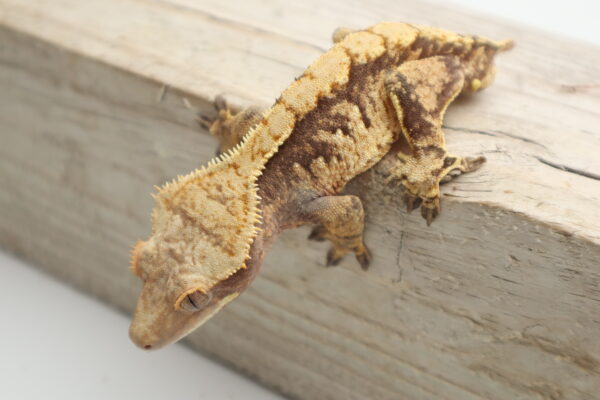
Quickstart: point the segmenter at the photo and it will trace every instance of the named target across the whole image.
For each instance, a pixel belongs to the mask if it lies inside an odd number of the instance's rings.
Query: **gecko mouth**
[[[151,318],[150,320],[136,319],[135,315],[129,331],[131,340],[139,347],[145,350],[155,350],[177,341],[182,338],[207,321],[223,307],[237,297],[239,293],[235,292],[226,296],[210,306],[194,312],[182,310],[169,310],[159,314],[160,318]]]

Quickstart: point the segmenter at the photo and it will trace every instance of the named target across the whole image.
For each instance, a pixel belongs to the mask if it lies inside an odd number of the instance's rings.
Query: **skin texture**
[[[367,269],[371,256],[363,241],[364,214],[361,201],[357,196],[338,195],[352,178],[372,167],[388,153],[393,154],[395,163],[389,180],[404,186],[408,211],[420,206],[428,225],[440,211],[439,183],[460,173],[474,171],[484,162],[483,158],[464,158],[447,153],[441,125],[446,108],[459,93],[481,90],[490,84],[494,75],[493,58],[496,53],[510,48],[513,43],[459,35],[443,30],[400,23],[381,23],[363,31],[339,29],[333,35],[335,46],[318,59],[284,91],[271,108],[262,113],[255,108],[234,113],[220,97],[215,102],[219,118],[204,123],[220,141],[219,156],[205,167],[178,178],[162,187],[155,196],[156,204],[152,218],[152,234],[147,240],[137,242],[132,251],[131,270],[144,282],[130,330],[130,338],[141,348],[156,349],[179,339],[207,320],[222,307],[241,293],[255,278],[268,247],[283,230],[307,224],[317,224],[309,239],[331,241],[326,265],[335,265],[348,253],[354,253],[363,269]]]

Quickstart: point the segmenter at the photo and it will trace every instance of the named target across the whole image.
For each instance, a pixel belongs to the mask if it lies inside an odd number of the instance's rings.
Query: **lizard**
[[[220,141],[220,154],[203,167],[174,179],[158,189],[152,214],[152,233],[148,239],[136,243],[132,248],[131,270],[143,283],[129,332],[131,340],[142,349],[156,349],[178,340],[205,322],[247,288],[257,275],[268,248],[283,230],[310,224],[316,225],[308,239],[331,241],[326,265],[336,265],[346,254],[353,253],[364,270],[372,258],[363,240],[364,210],[359,197],[342,193],[347,182],[375,165],[385,156],[394,160],[389,179],[404,188],[408,211],[419,207],[428,225],[440,212],[440,182],[477,169],[485,162],[484,157],[462,157],[447,153],[442,123],[447,106],[461,93],[478,91],[490,85],[495,75],[493,59],[497,53],[512,48],[511,40],[495,41],[480,37],[462,35],[441,29],[396,22],[383,22],[363,30],[337,29],[333,35],[333,47],[318,58],[281,95],[267,111],[256,109],[232,110],[221,96],[214,101],[219,115],[206,125]]]

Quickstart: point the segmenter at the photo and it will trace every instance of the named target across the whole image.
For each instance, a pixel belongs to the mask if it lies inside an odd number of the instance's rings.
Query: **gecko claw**
[[[404,197],[407,209],[407,213],[411,213],[412,211],[420,206],[422,202],[421,198],[420,198],[409,193],[407,193]]]
[[[432,200],[427,200],[429,201],[424,202],[421,208],[421,213],[422,217],[426,220],[428,226],[430,226],[432,222],[439,214],[441,209],[440,204],[440,200],[438,196]]]
[[[201,128],[207,130],[209,129],[212,124],[214,120],[214,119],[200,113],[198,113],[196,117],[196,121]]]
[[[370,251],[365,247],[363,252],[357,253],[356,254],[356,258],[359,263],[361,267],[364,271],[368,270],[371,262],[372,258]]]
[[[326,261],[326,267],[336,266],[339,264],[343,257],[343,255],[341,255],[333,248],[332,248],[328,251]]]
[[[213,105],[216,111],[226,110],[228,107],[227,102],[224,96],[225,95],[220,94],[216,96],[214,100]]]

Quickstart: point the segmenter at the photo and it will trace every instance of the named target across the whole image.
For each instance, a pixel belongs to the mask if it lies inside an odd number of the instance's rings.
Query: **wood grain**
[[[445,124],[450,149],[460,155],[484,154],[489,161],[479,172],[462,177],[444,187],[443,213],[429,229],[417,213],[406,215],[397,188],[382,183],[386,163],[356,179],[347,189],[364,197],[368,216],[367,241],[375,256],[372,269],[364,273],[350,257],[338,268],[323,269],[326,246],[306,241],[307,229],[287,232],[270,252],[262,274],[248,292],[188,339],[190,343],[297,399],[597,399],[600,392],[600,217],[600,90],[600,52],[597,48],[425,2],[360,1],[239,2],[176,0],[0,1],[0,244],[124,311],[132,309],[140,284],[127,270],[129,245],[148,234],[152,186],[194,168],[214,155],[215,142],[195,126],[196,112],[211,114],[210,99],[222,92],[236,104],[268,104],[330,44],[330,34],[337,26],[362,27],[390,18],[517,41],[516,49],[499,57],[496,84],[480,94],[459,99],[449,110]]]

